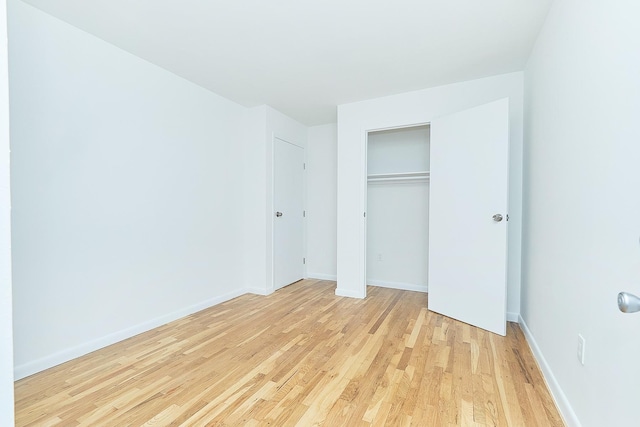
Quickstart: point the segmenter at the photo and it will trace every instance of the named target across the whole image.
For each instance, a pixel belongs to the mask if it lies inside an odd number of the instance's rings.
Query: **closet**
[[[366,271],[368,285],[388,287],[427,292],[428,269],[429,181],[430,125],[423,125],[389,130],[369,132],[367,136],[367,208]]]

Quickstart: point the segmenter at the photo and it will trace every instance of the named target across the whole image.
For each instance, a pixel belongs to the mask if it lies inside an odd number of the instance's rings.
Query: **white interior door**
[[[304,150],[300,147],[276,138],[274,142],[274,263],[273,267],[274,275],[274,288],[277,289],[304,278],[304,269],[303,260],[304,254],[303,213],[304,208],[303,195]]]
[[[433,120],[431,126],[431,166],[429,228],[429,292],[428,305],[431,310],[501,335],[506,334],[507,205],[508,187],[508,98]]]

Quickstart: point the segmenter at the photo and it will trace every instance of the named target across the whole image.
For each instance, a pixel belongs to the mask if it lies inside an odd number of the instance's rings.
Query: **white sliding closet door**
[[[508,110],[508,98],[436,119],[431,122],[431,169],[429,227],[429,309],[442,314],[501,335],[506,334],[507,205],[508,183],[508,145],[509,141]]]

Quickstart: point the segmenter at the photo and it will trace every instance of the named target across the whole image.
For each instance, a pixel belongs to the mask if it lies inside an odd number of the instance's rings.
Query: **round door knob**
[[[618,306],[621,312],[628,313],[634,313],[640,311],[640,299],[638,296],[625,292],[620,292],[618,295]]]
[[[492,217],[495,222],[499,222],[502,221],[503,217],[501,214],[494,214],[496,215],[492,215],[494,216]]]
[[[283,213],[281,212],[276,212],[276,217],[282,217],[283,215]]]

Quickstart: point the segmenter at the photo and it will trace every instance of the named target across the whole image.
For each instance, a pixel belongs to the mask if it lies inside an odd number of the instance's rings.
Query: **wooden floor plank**
[[[95,426],[145,425],[150,426],[294,426],[298,425],[353,426],[511,426],[560,426],[564,425],[519,326],[510,323],[505,337],[497,336],[427,310],[427,294],[373,287],[364,301],[335,296],[335,281],[304,280],[267,296],[245,295],[16,382],[16,426],[80,425]]]

